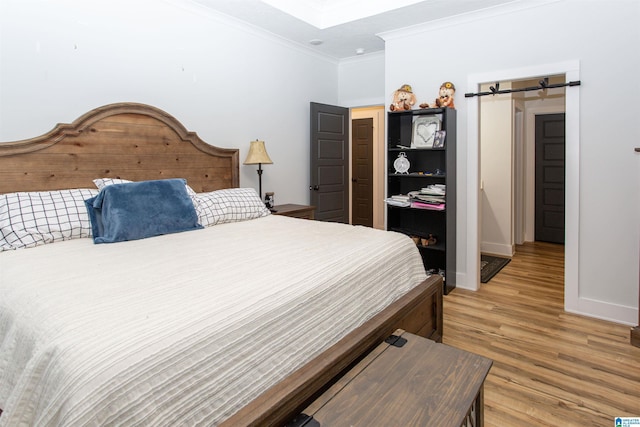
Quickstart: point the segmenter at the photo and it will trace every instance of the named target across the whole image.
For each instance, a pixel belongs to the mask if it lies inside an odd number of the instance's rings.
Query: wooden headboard
[[[55,190],[69,188],[95,188],[92,179],[104,177],[119,178],[135,181],[171,178],[184,178],[197,193],[239,186],[239,153],[237,149],[225,149],[212,146],[200,139],[195,132],[187,131],[185,127],[171,115],[155,107],[136,103],[116,103],[97,108],[88,112],[70,124],[58,124],[49,133],[26,140],[0,143],[0,194],[21,191]]]

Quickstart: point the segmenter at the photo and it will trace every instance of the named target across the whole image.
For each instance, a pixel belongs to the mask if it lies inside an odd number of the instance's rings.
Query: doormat
[[[481,283],[486,283],[490,280],[503,268],[512,260],[509,258],[504,258],[481,254]]]

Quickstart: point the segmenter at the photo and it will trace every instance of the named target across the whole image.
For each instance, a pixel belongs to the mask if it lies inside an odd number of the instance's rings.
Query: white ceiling
[[[423,23],[494,8],[505,4],[531,0],[185,0],[198,4],[260,28],[329,56],[339,59],[356,56],[359,49],[365,54],[384,50],[384,42],[377,34]],[[310,41],[323,41],[314,46]]]

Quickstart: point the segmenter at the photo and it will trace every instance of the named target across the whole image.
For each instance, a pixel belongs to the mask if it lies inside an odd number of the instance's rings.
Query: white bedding
[[[109,425],[215,425],[338,340],[426,278],[420,255],[410,239],[397,233],[272,215],[264,218],[214,226],[205,229],[121,243],[94,245],[91,239],[72,240],[29,249],[0,253],[0,409],[0,426],[29,425],[46,426]]]

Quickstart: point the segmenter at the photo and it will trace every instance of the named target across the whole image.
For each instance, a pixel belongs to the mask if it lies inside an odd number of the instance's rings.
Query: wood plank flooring
[[[563,312],[564,265],[562,245],[543,243],[528,243],[517,247],[517,253],[507,266],[477,292],[456,289],[444,298],[444,343],[462,349],[490,358],[495,362],[485,382],[485,427],[556,426],[614,426],[614,417],[640,417],[640,349],[630,345],[630,326],[613,323]]]

